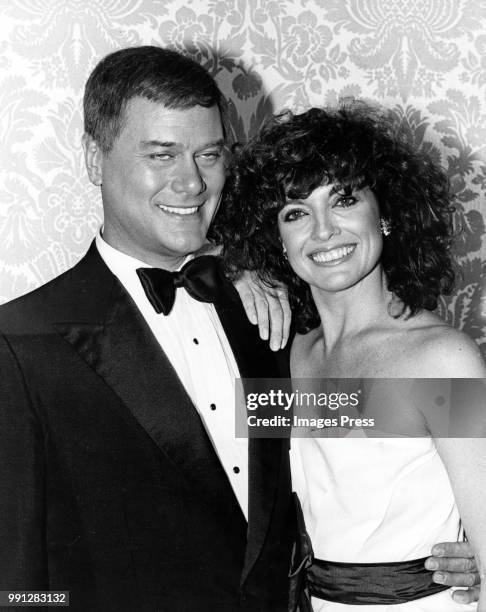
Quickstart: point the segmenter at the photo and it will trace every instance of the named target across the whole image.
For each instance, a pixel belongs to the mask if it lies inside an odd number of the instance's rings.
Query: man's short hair
[[[84,116],[85,132],[95,139],[105,154],[110,151],[124,124],[124,115],[127,104],[132,98],[139,96],[161,104],[170,109],[190,109],[197,105],[209,108],[216,105],[220,112],[225,136],[226,106],[224,98],[215,81],[204,68],[189,58],[175,51],[154,46],[141,46],[119,50],[108,55],[99,62],[92,72],[86,84],[84,98]]]

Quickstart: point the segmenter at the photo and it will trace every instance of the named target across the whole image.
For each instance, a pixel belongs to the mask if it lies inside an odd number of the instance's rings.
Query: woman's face
[[[357,284],[378,266],[382,250],[382,239],[379,223],[380,219],[378,203],[372,191],[368,187],[352,192],[344,192],[338,185],[329,184],[317,188],[305,199],[288,200],[278,216],[278,223],[281,239],[286,250],[289,263],[296,274],[312,286],[324,291],[335,292],[344,290]]]

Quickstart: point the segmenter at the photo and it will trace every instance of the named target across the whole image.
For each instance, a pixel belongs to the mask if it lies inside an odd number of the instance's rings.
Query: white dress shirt
[[[235,437],[235,378],[239,378],[239,371],[232,351],[213,304],[199,302],[191,297],[184,288],[177,288],[175,303],[169,315],[157,314],[148,300],[136,272],[139,267],[154,267],[121,252],[111,246],[98,234],[96,238],[96,246],[102,258],[112,273],[117,277],[134,301],[162,349],[171,363],[199,413],[244,514],[248,518],[248,439]],[[192,452],[188,445],[188,453]]]

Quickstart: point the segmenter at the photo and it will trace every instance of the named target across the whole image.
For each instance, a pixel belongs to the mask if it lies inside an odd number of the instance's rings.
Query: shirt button
[[[210,405],[210,409],[214,411],[215,409],[216,411],[216,404],[212,403]]]
[[[197,338],[193,338],[193,343],[197,345],[199,344],[199,342]]]
[[[237,474],[240,472],[240,468],[238,466],[234,466],[236,467],[233,467],[233,471],[236,475]]]

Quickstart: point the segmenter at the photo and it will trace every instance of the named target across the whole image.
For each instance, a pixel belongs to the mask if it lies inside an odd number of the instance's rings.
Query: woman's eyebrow
[[[349,195],[350,194],[354,191],[354,189],[352,185],[346,185],[336,184],[331,188],[330,195],[339,194]]]

